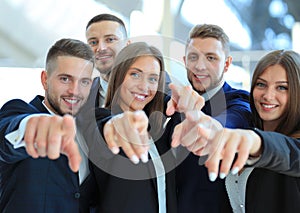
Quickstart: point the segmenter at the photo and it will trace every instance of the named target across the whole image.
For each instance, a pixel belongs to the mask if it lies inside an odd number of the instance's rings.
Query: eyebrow
[[[133,67],[129,69],[133,69],[139,72],[144,73],[144,71],[138,68],[134,67]],[[150,74],[150,75],[161,76],[158,74],[152,74],[154,73]]]
[[[274,83],[279,84],[288,84],[288,81],[277,81]],[[261,80],[262,81],[267,82],[265,79],[258,77],[257,80]]]

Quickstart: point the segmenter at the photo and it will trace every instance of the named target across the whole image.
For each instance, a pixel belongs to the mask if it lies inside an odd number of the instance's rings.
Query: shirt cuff
[[[261,156],[261,155],[257,157],[249,157],[246,162],[246,165],[252,166],[253,165],[260,160]]]
[[[20,122],[19,127],[18,129],[12,132],[5,135],[5,138],[13,145],[14,149],[20,148],[21,147],[25,147],[25,143],[23,139],[24,137],[25,132],[27,123],[30,118],[40,116],[52,116],[48,114],[39,113],[41,114],[33,114],[26,117]]]

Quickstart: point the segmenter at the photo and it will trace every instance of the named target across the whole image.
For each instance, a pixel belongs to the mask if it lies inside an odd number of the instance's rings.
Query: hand
[[[148,128],[148,118],[144,111],[140,111],[132,112],[128,111],[113,117],[104,126],[104,137],[110,150],[115,154],[119,154],[119,147],[123,147],[122,148],[124,152],[131,161],[135,164],[139,163],[139,158],[144,162],[148,162],[148,153],[149,147],[148,143],[149,139],[147,128]]]
[[[200,156],[208,154],[206,153],[202,153],[203,150],[207,145],[208,140],[207,139],[210,133],[211,132],[206,132],[200,131],[205,127],[210,130],[216,131],[223,128],[221,124],[216,120],[200,111],[190,111],[186,113],[186,119],[176,126],[173,133],[172,138],[172,144],[171,142],[172,147],[176,147],[180,145],[184,146],[190,151]]]
[[[176,147],[180,144],[187,147],[187,149],[197,155],[201,156],[208,155],[205,165],[208,169],[210,181],[214,181],[216,178],[218,173],[220,173],[220,178],[225,178],[230,169],[234,175],[243,168],[250,155],[259,155],[261,151],[261,139],[255,132],[251,130],[233,129],[223,128],[221,124],[216,120],[209,116],[208,116],[201,112],[188,112],[185,120],[174,129],[172,146]],[[234,161],[237,152],[238,154],[236,160]]]
[[[196,91],[195,92],[191,86],[181,86],[170,83],[169,86],[172,92],[172,96],[170,100],[167,104],[167,108],[166,113],[168,116],[173,115],[175,111],[182,112],[192,111],[195,110],[201,110],[205,103],[204,97],[200,96]]]
[[[34,158],[43,157],[47,157],[50,159],[56,159],[60,157],[60,153],[64,154],[68,157],[70,168],[73,170],[71,171],[78,172],[81,160],[81,156],[79,151],[78,146],[74,139],[76,134],[76,129],[75,122],[73,117],[69,115],[61,116],[56,115],[52,116],[39,116],[30,118],[27,123],[24,138],[27,153]]]

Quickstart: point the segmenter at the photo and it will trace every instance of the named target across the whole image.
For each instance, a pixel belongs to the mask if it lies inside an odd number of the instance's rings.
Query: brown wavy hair
[[[255,68],[253,73],[251,86],[250,97],[250,103],[254,121],[257,128],[263,129],[263,122],[258,113],[254,105],[253,92],[255,86],[258,78],[268,67],[275,65],[280,65],[285,69],[287,77],[288,83],[288,98],[287,109],[283,114],[280,122],[274,131],[287,135],[299,138],[300,136],[300,86],[300,55],[293,51],[289,50],[277,50],[269,53],[260,59]]]
[[[141,57],[146,56],[151,56],[157,59],[160,65],[160,69],[161,71],[158,84],[158,89],[152,101],[145,106],[144,110],[148,116],[151,116],[151,120],[149,121],[151,126],[151,132],[157,134],[162,130],[164,109],[164,96],[165,74],[162,72],[166,70],[165,69],[164,61],[162,53],[155,47],[151,46],[144,42],[136,42],[130,44],[123,48],[117,56],[114,63],[108,84],[108,88],[105,103],[105,108],[112,110],[114,107],[114,105],[119,105],[120,101],[120,88],[122,84],[129,69],[136,60]]]

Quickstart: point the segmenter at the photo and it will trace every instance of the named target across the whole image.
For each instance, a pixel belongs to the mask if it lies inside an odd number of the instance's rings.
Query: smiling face
[[[102,21],[91,24],[87,29],[86,32],[86,38],[88,43],[92,49],[95,55],[95,65],[100,74],[103,79],[107,81],[113,65],[116,56],[125,45],[127,44],[123,41],[126,37],[124,30],[122,30],[122,26],[117,22],[113,21]]]
[[[193,38],[188,45],[186,51],[186,55],[184,59],[188,74],[188,78],[194,89],[201,94],[212,89],[216,87],[223,82],[223,74],[227,71],[229,66],[231,63],[231,57],[226,58],[224,48],[223,50],[222,42],[214,38],[208,37],[210,38]]]
[[[158,87],[159,78],[160,78],[161,69],[159,61],[155,58],[151,56],[141,56],[132,64],[126,74],[123,82],[120,89],[120,106],[123,111],[131,111],[142,110],[154,97],[157,91]]]
[[[52,66],[53,70],[50,72],[42,71],[42,83],[45,90],[45,103],[48,108],[55,113],[60,115],[69,114],[74,115],[78,112],[81,107],[87,100],[90,90],[92,82],[91,78],[93,69],[93,63],[89,61],[80,58],[69,56],[59,56],[56,60],[50,63],[56,63]]]
[[[286,72],[284,68],[280,65],[276,64],[267,68],[258,78],[255,84],[253,91],[253,98],[255,107],[259,115],[263,122],[264,130],[271,131],[275,130],[281,120],[282,115],[286,111],[287,107],[288,97],[288,82]]]

